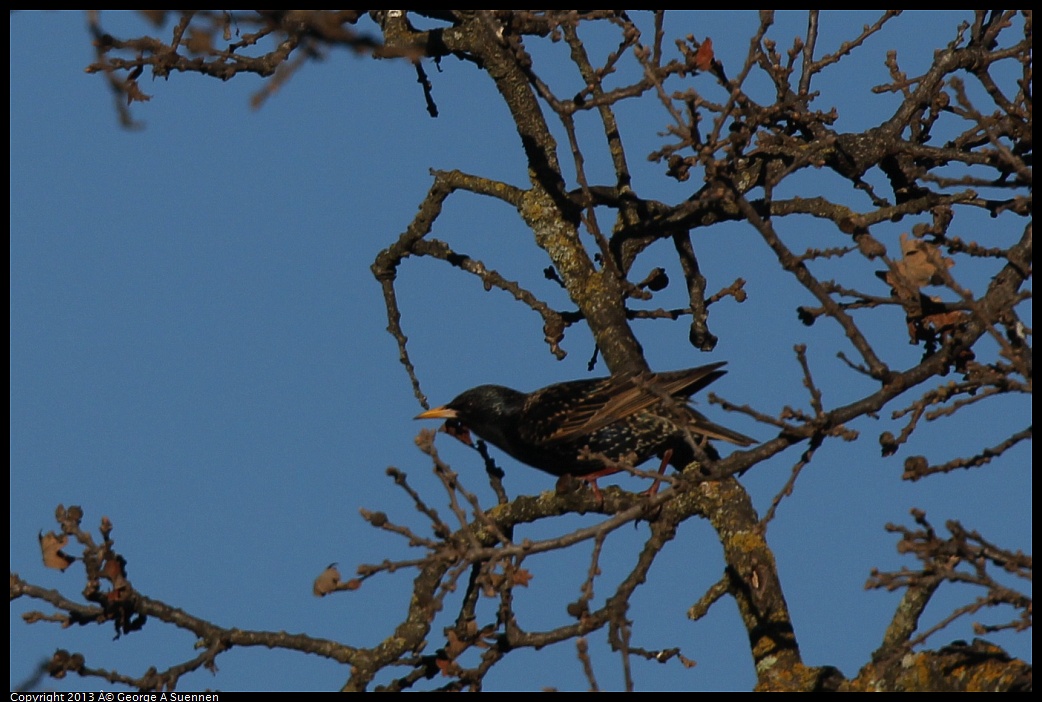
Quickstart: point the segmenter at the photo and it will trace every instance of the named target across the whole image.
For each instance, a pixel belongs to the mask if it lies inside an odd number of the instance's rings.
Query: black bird
[[[689,441],[697,441],[714,459],[717,453],[704,441],[717,438],[743,447],[756,443],[754,439],[714,423],[688,405],[688,398],[725,374],[723,361],[695,368],[659,373],[633,374],[558,383],[527,393],[496,385],[483,385],[467,390],[447,404],[421,413],[416,419],[438,418],[456,422],[523,463],[556,476],[573,475],[589,480],[621,470],[619,464],[634,467],[655,456],[674,466],[681,469],[696,457]],[[465,442],[469,437],[465,433],[449,431]]]

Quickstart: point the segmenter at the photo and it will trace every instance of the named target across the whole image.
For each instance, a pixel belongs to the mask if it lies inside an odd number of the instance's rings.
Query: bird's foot
[[[656,477],[651,487],[642,494],[647,497],[651,497],[657,494],[658,488],[662,481],[661,476],[663,476],[668,465],[673,455],[673,449],[667,449],[662,456],[662,461],[658,471],[660,477]]]

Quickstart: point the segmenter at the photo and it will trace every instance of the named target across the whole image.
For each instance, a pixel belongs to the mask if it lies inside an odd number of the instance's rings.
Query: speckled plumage
[[[745,447],[756,442],[751,438],[713,423],[687,404],[689,397],[725,374],[721,362],[695,368],[654,374],[620,376],[564,382],[527,393],[496,385],[482,385],[466,391],[445,405],[419,414],[418,419],[441,418],[454,420],[518,460],[550,474],[584,476],[605,470],[605,461],[590,457],[580,458],[586,452],[603,455],[613,462],[636,466],[655,456],[663,457],[670,450],[670,464],[681,468],[695,457],[684,431],[685,426],[695,440],[718,439]],[[672,402],[663,402],[664,397],[672,398]]]

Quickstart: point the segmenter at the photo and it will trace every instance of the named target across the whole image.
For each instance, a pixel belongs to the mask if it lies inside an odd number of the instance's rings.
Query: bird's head
[[[421,413],[414,419],[445,419],[447,432],[466,442],[459,431],[455,430],[451,423],[456,422],[464,427],[472,430],[482,438],[497,446],[503,447],[511,443],[503,432],[514,425],[523,407],[525,395],[512,389],[496,385],[483,385],[465,391],[448,403]]]

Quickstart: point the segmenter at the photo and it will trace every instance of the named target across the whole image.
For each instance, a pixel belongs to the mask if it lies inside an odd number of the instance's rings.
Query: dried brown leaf
[[[323,597],[328,594],[335,591],[339,588],[341,576],[335,564],[330,564],[315,580],[313,584],[313,594],[318,597]]]
[[[714,58],[712,40],[707,37],[704,42],[700,45],[695,54],[694,61],[695,66],[698,70],[705,71],[710,70]]]
[[[75,560],[75,558],[66,554],[61,550],[68,542],[68,536],[64,534],[60,535],[53,532],[49,532],[46,534],[40,533],[38,537],[42,554],[44,565],[49,568],[53,568],[63,571],[69,567]]]
[[[512,579],[513,584],[527,587],[532,578],[534,577],[531,572],[525,569],[518,568],[513,570]]]

